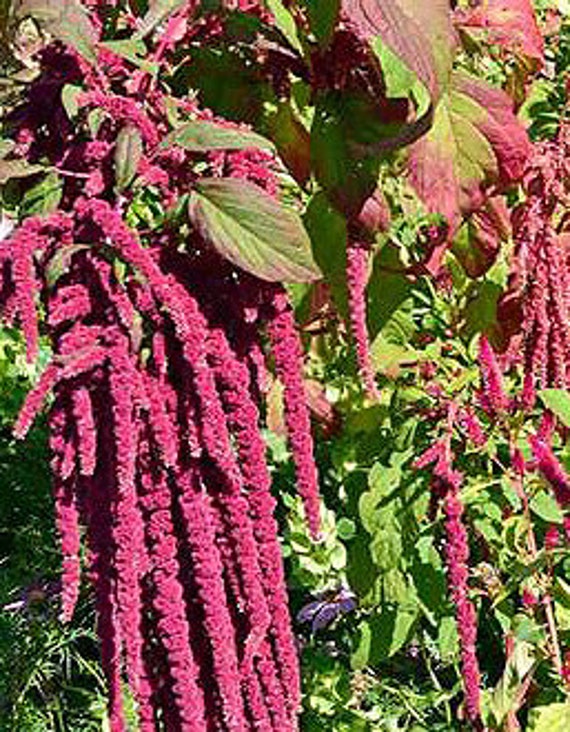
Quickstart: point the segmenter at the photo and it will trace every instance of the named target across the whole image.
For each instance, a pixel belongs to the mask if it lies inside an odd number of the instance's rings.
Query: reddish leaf
[[[459,27],[468,28],[482,29],[488,42],[502,46],[516,53],[538,61],[542,64],[544,60],[544,46],[542,36],[538,27],[533,6],[531,0],[484,0],[465,10],[456,10],[455,15],[455,21]]]
[[[483,205],[487,189],[492,185],[502,189],[520,178],[531,151],[531,145],[526,133],[512,111],[512,100],[503,92],[464,74],[453,74],[449,87],[437,107],[433,126],[429,133],[412,147],[409,168],[410,181],[430,211],[443,214],[449,221],[451,235],[457,230],[462,214],[471,212]],[[431,265],[436,268],[445,244],[434,255]]]
[[[432,0],[428,3],[420,3],[415,0],[342,0],[341,9],[344,16],[362,39],[369,40],[378,37],[413,71],[424,84],[433,98],[438,96],[441,84],[447,75],[450,67],[453,38],[449,20],[449,4],[447,0]]]

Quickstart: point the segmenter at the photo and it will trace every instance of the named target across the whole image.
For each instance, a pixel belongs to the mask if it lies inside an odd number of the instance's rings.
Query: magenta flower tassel
[[[268,320],[267,327],[277,374],[284,388],[285,418],[291,450],[296,468],[298,490],[303,500],[308,525],[312,535],[317,539],[320,531],[320,504],[317,469],[314,461],[310,417],[303,380],[303,355],[292,309],[286,294],[282,289],[276,289],[273,298],[273,316]]]
[[[484,389],[483,398],[485,403],[493,413],[500,414],[506,411],[509,406],[509,400],[504,390],[502,373],[495,354],[486,336],[482,335],[480,339],[479,348],[479,361]]]
[[[240,678],[234,629],[226,598],[223,582],[223,570],[219,552],[215,541],[214,528],[207,496],[204,493],[196,475],[192,471],[178,475],[176,482],[179,494],[178,499],[182,510],[184,525],[184,539],[191,552],[193,564],[193,577],[203,606],[204,618],[204,625],[211,648],[215,682],[219,690],[219,702],[221,706],[223,719],[228,729],[237,732],[246,729],[245,715],[240,685]]]
[[[570,479],[563,467],[554,454],[549,446],[538,436],[532,436],[528,439],[539,470],[552,487],[557,501],[562,508],[568,508],[570,505]]]
[[[475,609],[469,598],[468,581],[468,568],[469,550],[466,530],[461,518],[464,510],[458,494],[458,488],[450,486],[444,502],[446,521],[445,525],[447,540],[445,553],[447,562],[448,584],[454,605],[461,650],[461,659],[466,715],[470,721],[476,723],[481,717],[480,700],[480,671],[476,654],[477,622]]]
[[[259,563],[263,573],[265,594],[271,614],[271,634],[274,640],[277,665],[282,679],[283,691],[291,711],[295,715],[300,705],[300,690],[293,680],[298,678],[298,660],[291,627],[280,546],[276,538],[277,528],[273,513],[275,502],[271,494],[271,480],[265,459],[266,447],[259,430],[259,414],[249,392],[249,375],[247,367],[237,360],[221,331],[217,330],[211,333],[211,356],[221,388],[221,395],[228,421],[236,440],[242,474],[247,493],[256,538],[258,545]]]
[[[157,616],[157,631],[167,654],[169,674],[172,680],[172,692],[181,727],[189,732],[201,732],[205,725],[205,714],[203,694],[198,682],[199,668],[193,656],[190,639],[190,631],[185,611],[184,593],[180,578],[177,541],[172,523],[171,510],[172,497],[164,475],[158,466],[152,465],[150,445],[141,440],[142,449],[139,454],[140,480],[143,491],[142,501],[147,515],[145,522],[150,563],[152,567],[151,574],[154,588],[152,604]]]
[[[380,396],[375,379],[375,374],[371,356],[366,320],[366,287],[368,275],[368,265],[370,253],[368,245],[355,241],[349,241],[346,252],[347,260],[346,278],[347,282],[350,320],[352,335],[355,344],[358,366],[367,393],[370,398],[377,400]]]

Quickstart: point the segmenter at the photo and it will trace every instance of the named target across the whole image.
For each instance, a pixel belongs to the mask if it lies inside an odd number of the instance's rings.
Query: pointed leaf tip
[[[189,212],[191,220],[204,238],[224,257],[237,266],[264,280],[286,282],[308,282],[320,279],[321,273],[313,259],[309,237],[298,214],[282,205],[259,187],[244,180],[229,178],[204,178],[198,182],[190,197]]]

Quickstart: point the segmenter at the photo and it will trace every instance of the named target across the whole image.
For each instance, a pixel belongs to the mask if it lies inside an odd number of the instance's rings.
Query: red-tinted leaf
[[[452,234],[456,230],[462,214],[470,212],[481,206],[485,199],[485,190],[493,184],[500,188],[513,183],[521,176],[531,151],[531,145],[525,130],[514,115],[510,98],[503,92],[464,74],[454,74],[448,89],[441,99],[436,111],[434,125],[428,134],[413,146],[409,166],[410,180],[429,210],[447,216]],[[441,250],[434,253],[434,263],[441,255]]]
[[[453,39],[449,21],[449,0],[430,0],[429,4],[413,0],[342,0],[341,9],[344,16],[362,39],[369,40],[378,37],[419,77],[434,98],[438,96],[441,84],[446,78],[450,68]]]
[[[485,0],[466,10],[457,10],[455,14],[455,21],[459,27],[467,28],[482,29],[487,41],[493,44],[500,45],[516,53],[538,61],[542,63],[544,59],[544,46],[542,36],[537,24],[535,14],[531,0]]]

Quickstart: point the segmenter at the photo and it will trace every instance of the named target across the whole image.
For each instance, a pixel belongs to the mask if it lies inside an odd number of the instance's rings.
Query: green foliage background
[[[374,357],[381,373],[382,401],[372,406],[362,398],[350,345],[338,323],[325,336],[305,334],[310,357],[309,375],[321,383],[343,429],[330,434],[317,424],[317,454],[323,493],[323,540],[315,545],[308,539],[299,502],[294,497],[293,472],[283,439],[275,432],[266,432],[274,477],[293,616],[321,592],[347,586],[356,594],[358,608],[315,633],[297,620],[295,627],[302,652],[304,704],[300,727],[308,732],[443,731],[460,730],[461,689],[456,631],[440,551],[442,543],[441,517],[429,517],[426,478],[412,469],[412,462],[434,439],[427,414],[434,405],[422,387],[422,367],[434,363],[448,397],[469,399],[479,384],[473,337],[493,323],[498,295],[506,280],[505,261],[500,261],[480,279],[469,280],[455,259],[451,263],[454,289],[446,294],[420,279],[414,284],[397,272],[386,276],[386,267],[402,266],[401,253],[411,251],[422,226],[431,221],[410,198],[396,174],[398,161],[387,160],[383,188],[395,214],[390,230],[382,239],[369,286],[369,313]],[[39,423],[23,445],[11,439],[11,426],[25,393],[38,374],[25,364],[22,343],[13,332],[0,332],[0,730],[19,732],[83,732],[106,729],[104,682],[99,665],[91,598],[87,587],[71,626],[59,623],[57,591],[59,559],[54,531],[45,430]],[[483,448],[462,455],[458,466],[467,476],[464,498],[468,509],[480,624],[479,651],[484,677],[486,723],[499,730],[531,669],[535,682],[520,717],[529,732],[570,728],[566,691],[547,658],[545,626],[537,614],[521,607],[519,588],[545,575],[551,584],[561,646],[570,646],[570,552],[564,548],[542,553],[533,563],[519,551],[526,528],[519,501],[499,464],[509,447],[498,429]],[[178,70],[172,86],[196,85],[207,105],[241,122],[261,119],[264,133],[290,122],[290,110],[275,103],[269,89],[257,83],[255,100],[239,91],[252,86],[245,69],[237,68],[231,54],[196,48],[193,67]],[[570,57],[570,11],[567,7],[558,37],[548,47],[549,70],[536,81],[520,113],[535,139],[552,138],[566,111],[566,86]],[[336,306],[342,314],[347,303],[341,278],[344,225],[318,191],[307,203],[305,226],[330,235],[314,241],[315,259],[327,270]],[[538,479],[530,501],[535,529],[541,539],[551,524],[562,524],[562,515]],[[293,290],[301,322],[307,317],[311,292],[302,286]],[[505,67],[491,60],[483,71],[489,79],[504,81]],[[322,170],[322,187],[336,189],[338,170]],[[144,215],[149,206],[142,193],[131,215]],[[507,664],[503,636],[512,637],[515,651]],[[297,109],[308,114],[300,84]],[[570,467],[570,452],[560,443],[561,452]],[[536,5],[545,11],[552,3],[543,1]],[[320,17],[324,37],[328,18]],[[248,38],[248,27],[235,30]],[[232,73],[231,94],[225,80]]]

